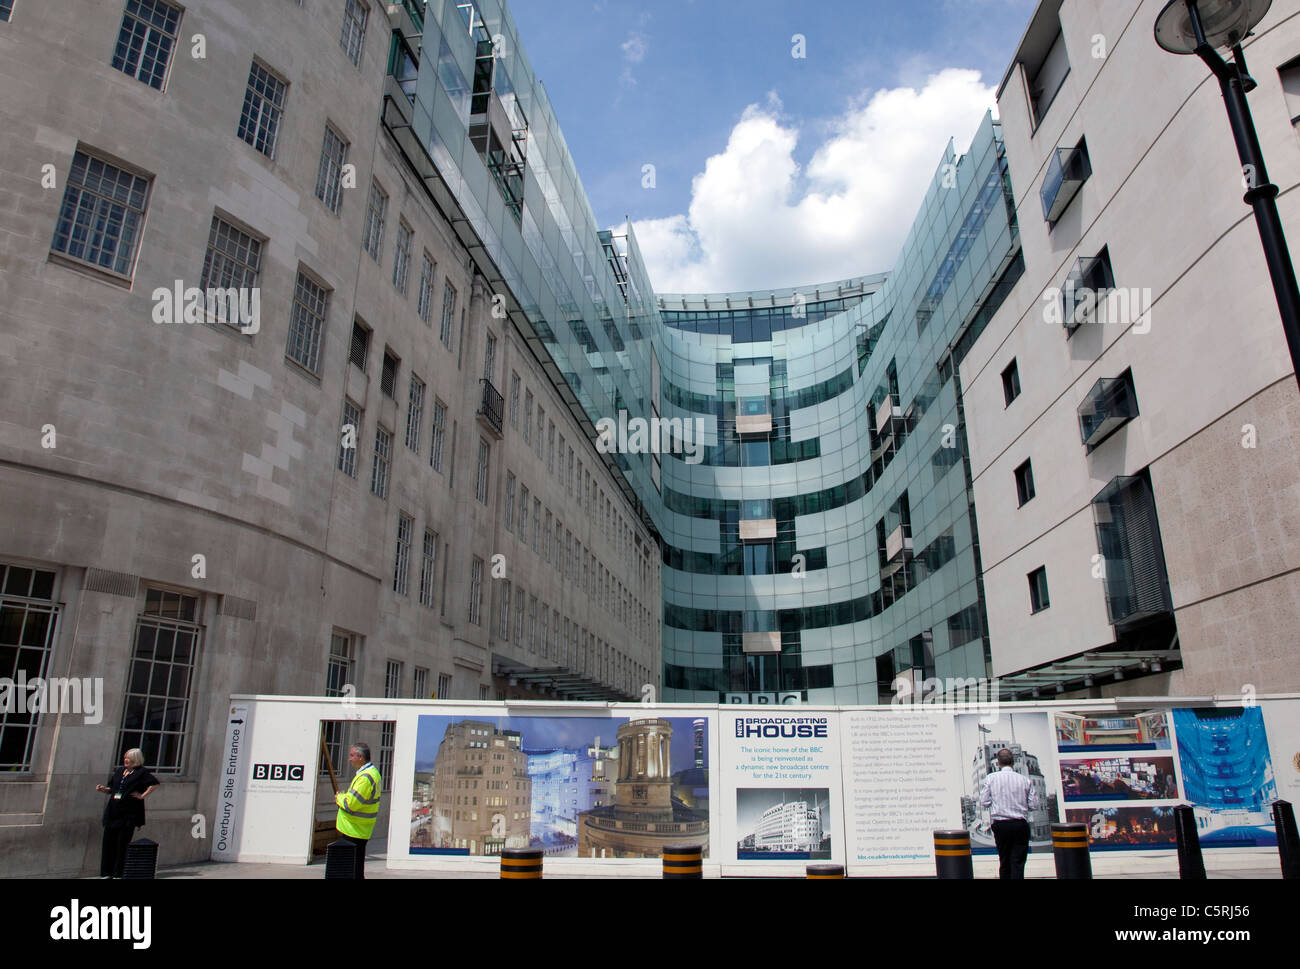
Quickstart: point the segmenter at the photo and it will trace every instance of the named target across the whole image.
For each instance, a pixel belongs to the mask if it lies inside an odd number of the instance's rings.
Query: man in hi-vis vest
[[[379,804],[382,790],[380,772],[370,761],[370,750],[368,744],[358,743],[351,747],[349,753],[349,764],[357,771],[347,792],[337,793],[335,799],[339,809],[336,821],[336,827],[340,835],[356,847],[354,877],[358,879],[364,879],[364,862],[367,843],[371,836],[379,813]]]

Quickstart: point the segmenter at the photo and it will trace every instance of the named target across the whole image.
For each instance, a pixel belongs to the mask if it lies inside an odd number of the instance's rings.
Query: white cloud
[[[793,156],[800,130],[782,118],[780,100],[769,94],[767,106],[749,105],[732,131],[725,151],[708,159],[704,171],[693,179],[689,213],[633,223],[656,292],[722,292],[815,283],[890,270],[950,138],[959,153],[967,148],[986,110],[995,105],[995,90],[982,84],[976,70],[945,69],[929,77],[922,88],[882,89],[853,103],[826,126],[827,134],[802,173]]]
[[[644,35],[634,31],[621,46],[625,59],[632,63],[638,63],[645,59],[648,47]]]

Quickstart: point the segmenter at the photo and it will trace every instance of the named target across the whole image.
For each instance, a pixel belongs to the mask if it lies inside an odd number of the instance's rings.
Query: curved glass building
[[[665,420],[694,420],[708,443],[701,452],[663,455],[662,494],[664,687],[669,700],[873,703],[894,693],[897,679],[984,677],[988,655],[979,554],[956,365],[1024,268],[1018,256],[1014,210],[997,124],[988,115],[964,157],[947,150],[892,273],[785,290],[707,295],[659,295],[660,412]]]

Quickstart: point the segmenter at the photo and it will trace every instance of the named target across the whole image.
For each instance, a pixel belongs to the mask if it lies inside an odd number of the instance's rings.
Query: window
[[[413,231],[405,221],[399,219],[399,229],[395,251],[393,275],[393,283],[398,292],[405,296],[407,292],[410,258],[411,243]]]
[[[1022,506],[1035,497],[1031,460],[1027,460],[1017,468],[1014,472],[1018,495],[1019,505]]]
[[[1070,70],[1063,34],[1059,27],[1050,44],[1041,44],[1035,51],[1025,51],[1022,59],[1028,84],[1032,110],[1032,121],[1035,128],[1040,124],[1062,86]]]
[[[519,413],[520,379],[518,374],[512,371],[510,383],[510,401],[509,405],[510,423],[512,427],[518,430],[519,426]]]
[[[1101,378],[1091,388],[1077,409],[1082,442],[1090,453],[1118,429],[1139,414],[1131,369],[1127,369],[1115,378]]]
[[[381,736],[379,748],[379,765],[381,790],[387,793],[391,788],[392,780],[391,776],[393,752],[395,739],[395,723],[387,721],[381,724]],[[390,662],[389,667],[396,666],[400,675],[400,665]]]
[[[1293,127],[1300,131],[1300,58],[1295,58],[1278,68],[1287,109]]]
[[[52,251],[127,276],[132,274],[150,189],[150,180],[78,150],[74,155],[52,244]]]
[[[521,588],[516,591],[515,598],[515,629],[514,640],[519,646],[524,646],[524,621],[525,591]]]
[[[349,146],[344,140],[331,126],[326,125],[315,191],[316,197],[322,201],[331,212],[337,214],[340,206],[343,169],[345,165]]]
[[[542,548],[542,553],[543,560],[549,562],[551,557],[551,542],[552,514],[548,509],[545,513],[545,525],[542,532],[543,545]]]
[[[436,562],[438,534],[425,528],[423,539],[419,600],[421,605],[429,607],[434,606],[434,589],[436,570]],[[416,696],[423,695],[421,690]]]
[[[363,427],[363,411],[349,399],[345,399],[341,429],[338,468],[350,477],[356,478],[357,456],[357,444]]]
[[[468,620],[471,624],[480,625],[480,620],[483,562],[481,558],[474,556],[471,563],[469,608],[468,613]]]
[[[59,608],[54,599],[56,572],[0,563],[0,680],[11,686],[25,675],[27,683],[46,676],[56,631]],[[21,713],[16,702],[0,706],[0,771],[27,771],[32,769],[31,759],[41,712],[24,703]]]
[[[1040,567],[1028,575],[1031,603],[1031,613],[1037,613],[1048,608],[1050,604],[1045,567]]]
[[[114,68],[158,90],[163,88],[169,60],[177,39],[182,10],[160,0],[127,0],[122,22],[112,61]]]
[[[294,302],[292,308],[286,356],[313,374],[318,374],[321,341],[328,307],[328,291],[299,271],[296,282]]]
[[[373,182],[369,198],[363,242],[363,249],[377,262],[379,261],[388,200],[388,196],[377,182]]]
[[[507,472],[506,479],[504,504],[505,526],[506,531],[510,532],[513,531],[514,504],[515,490],[515,476],[511,473]]]
[[[447,674],[439,674],[438,681],[438,685],[436,697],[444,699],[450,698],[452,691],[452,677]]]
[[[544,433],[546,425],[545,410],[539,403],[537,413],[536,448],[536,453],[539,460],[543,457],[544,439]]]
[[[1059,220],[1092,172],[1085,138],[1073,148],[1058,147],[1052,154],[1040,191],[1040,200],[1045,221],[1053,225]]]
[[[521,486],[521,493],[519,515],[519,526],[518,533],[520,541],[526,545],[528,541],[528,523],[530,506],[529,501],[530,496],[529,489],[525,486]]]
[[[510,637],[511,593],[510,581],[506,580],[501,583],[502,592],[499,613],[499,638],[504,641],[508,641]]]
[[[1156,506],[1148,468],[1134,475],[1115,477],[1092,499],[1092,508],[1098,548],[1105,566],[1104,583],[1109,622],[1118,629],[1171,613],[1173,609]]]
[[[184,767],[185,746],[192,679],[201,637],[199,600],[197,596],[151,588],[146,590],[144,609],[137,620],[134,647],[117,750],[141,749],[145,762],[156,772],[180,773]]]
[[[408,596],[408,587],[409,565],[413,526],[413,519],[404,513],[399,515],[393,585],[393,591],[399,595]]]
[[[354,319],[349,356],[350,363],[365,373],[367,366],[371,334],[371,330],[358,320]]]
[[[549,658],[549,614],[547,609],[543,607],[541,610],[541,623],[540,636],[541,652],[543,657]]]
[[[403,664],[389,659],[386,664],[384,694],[385,698],[401,698],[400,686],[403,676]]]
[[[397,377],[400,361],[389,349],[385,347],[381,369],[381,393],[388,398],[395,400],[395,393]]]
[[[356,638],[350,634],[335,631],[331,634],[330,653],[328,658],[325,696],[330,697],[344,696],[349,686],[355,687]],[[348,723],[339,721],[326,721],[324,725],[326,745],[330,761],[337,768],[346,762],[345,752],[348,736]],[[320,768],[322,774],[327,769],[323,759]]]
[[[532,543],[534,551],[540,553],[540,536],[542,521],[542,512],[541,503],[539,498],[534,498],[533,503],[533,539]]]
[[[1002,372],[1002,380],[1004,391],[1005,405],[1009,406],[1011,402],[1019,396],[1021,391],[1016,360],[1014,358],[1011,362]]]
[[[442,472],[442,465],[443,447],[446,430],[446,405],[435,398],[432,423],[431,448],[431,466],[435,471]]]
[[[485,347],[484,370],[483,378],[493,385],[495,381],[494,377],[496,348],[497,342],[495,336],[490,333],[486,335]]]
[[[449,350],[451,347],[451,336],[457,295],[456,290],[450,281],[445,280],[440,331],[440,340]]]
[[[214,215],[200,280],[200,288],[205,294],[213,289],[238,290],[243,305],[244,294],[249,294],[258,288],[262,242]],[[237,312],[232,313],[229,301],[216,299],[214,320],[241,329],[241,318]]]
[[[251,66],[238,132],[240,138],[268,157],[274,159],[277,137],[284,106],[287,84],[254,60]]]
[[[481,438],[478,453],[476,484],[476,499],[483,504],[487,503],[489,465],[489,445],[485,439]]]
[[[6,22],[10,20],[12,13],[14,4],[14,0],[0,0],[0,21]]]
[[[531,445],[532,437],[533,396],[531,391],[525,391],[525,408],[523,432],[525,444]]]
[[[388,495],[392,440],[392,433],[381,427],[377,427],[375,446],[372,468],[371,490],[373,494],[385,499]]]
[[[424,699],[429,697],[428,686],[428,677],[429,671],[427,668],[415,667],[413,675],[413,696],[418,699]]]
[[[1109,295],[1116,285],[1107,246],[1103,248],[1093,257],[1080,257],[1064,281],[1062,292],[1062,321],[1070,335],[1082,324],[1090,322],[1099,317],[1106,323],[1118,322],[1125,323],[1130,322],[1122,318],[1132,312],[1127,308],[1128,300],[1124,300],[1124,306],[1110,304]],[[1117,318],[1112,319],[1112,308]],[[1127,294],[1127,290],[1119,290],[1123,294]]]
[[[431,306],[432,290],[436,268],[434,261],[426,249],[422,257],[422,265],[417,300],[417,312],[421,320],[427,325],[431,325]]]
[[[340,43],[341,48],[355,66],[360,66],[368,15],[368,7],[360,0],[346,0]]]
[[[538,601],[536,596],[529,596],[528,645],[529,651],[535,653],[537,650],[537,617]]]
[[[410,381],[406,430],[406,446],[415,453],[419,454],[425,388],[425,384],[412,374]]]

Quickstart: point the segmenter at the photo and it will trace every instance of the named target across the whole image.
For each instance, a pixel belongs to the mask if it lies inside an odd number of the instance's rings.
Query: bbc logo
[[[289,781],[302,781],[304,777],[304,765],[268,764],[254,764],[252,780]]]

